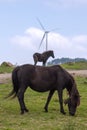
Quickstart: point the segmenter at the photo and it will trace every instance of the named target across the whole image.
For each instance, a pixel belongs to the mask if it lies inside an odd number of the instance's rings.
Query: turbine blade
[[[37,18],[37,20],[42,28],[44,31],[45,29],[40,20]]]
[[[45,37],[45,32],[40,43],[39,48],[40,48]]]

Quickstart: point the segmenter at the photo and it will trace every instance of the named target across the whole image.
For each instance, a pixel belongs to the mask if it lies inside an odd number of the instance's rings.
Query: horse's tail
[[[13,90],[8,94],[7,98],[12,96],[12,98],[15,98],[17,95],[19,88],[19,83],[17,73],[19,69],[19,67],[17,67],[13,70],[12,75]]]
[[[34,65],[36,65],[38,60],[38,56],[39,54],[38,53],[34,53],[33,56],[34,61]]]

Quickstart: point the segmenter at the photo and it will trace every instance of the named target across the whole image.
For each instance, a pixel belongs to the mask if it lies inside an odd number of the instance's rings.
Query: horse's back
[[[62,74],[66,73],[70,74],[68,72],[59,65],[47,66],[43,66],[37,65],[37,66],[30,64],[26,64],[19,66],[14,69],[13,71],[15,71],[19,69],[20,72],[21,70],[21,73],[26,73],[24,72],[28,73],[32,72],[35,73],[36,71],[39,72],[39,71],[43,73],[43,71],[47,71],[52,72],[61,73]],[[31,74],[32,74],[33,73],[31,73]]]
[[[49,66],[51,67],[47,66],[48,67],[42,66],[35,66],[30,64],[27,64],[23,65],[19,67],[18,66],[18,70],[16,74],[18,82],[23,84],[24,87],[24,85],[29,86],[34,90],[42,92],[47,91],[51,89],[55,89],[53,88],[57,89],[57,87],[64,87],[67,82],[68,85],[69,80],[71,80],[70,74],[66,71],[60,66],[59,65]]]
[[[22,65],[16,68],[15,70],[19,69],[18,70],[18,76],[19,74],[21,78],[21,76],[25,79],[26,78],[27,80],[27,76],[30,80],[31,78],[37,76],[35,77],[39,76],[37,77],[43,77],[48,78],[47,76],[49,75],[49,79],[50,77],[52,79],[50,76],[51,74],[52,77],[56,77],[57,80],[61,79],[59,78],[64,79],[65,77],[66,80],[70,78],[72,78],[72,76],[64,69],[59,65],[49,66],[38,66],[37,64],[37,66],[29,64],[26,64]]]
[[[29,87],[36,91],[43,92],[47,91],[53,88],[54,88],[56,81],[56,77],[54,73],[53,74],[53,70],[49,70],[52,68],[50,67],[36,66],[28,64],[20,66],[18,73],[18,76],[17,74],[19,82],[22,83],[23,87],[25,85],[27,86],[31,86]]]

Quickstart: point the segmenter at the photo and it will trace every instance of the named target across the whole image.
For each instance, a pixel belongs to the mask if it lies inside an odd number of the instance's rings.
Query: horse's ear
[[[77,106],[81,105],[80,104],[80,98],[81,96],[77,94],[76,96],[75,94],[75,100],[77,100]]]

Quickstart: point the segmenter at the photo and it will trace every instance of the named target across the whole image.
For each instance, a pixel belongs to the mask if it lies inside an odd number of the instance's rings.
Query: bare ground
[[[0,84],[9,83],[11,80],[11,73],[3,73],[5,74],[0,74]],[[87,70],[69,70],[68,72],[74,76],[82,76],[87,77]]]
[[[69,70],[68,72],[73,75],[80,76],[82,76],[87,77],[87,70]]]
[[[0,74],[0,84],[7,83],[9,83],[11,80],[11,73],[3,73],[5,74]]]

